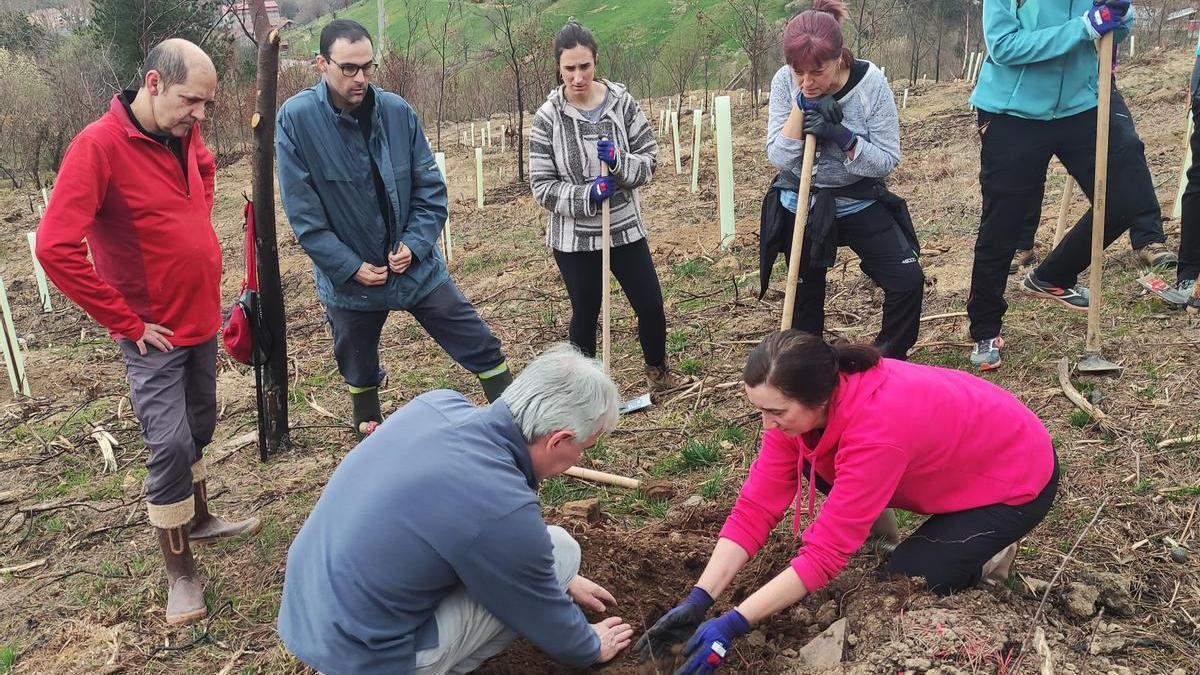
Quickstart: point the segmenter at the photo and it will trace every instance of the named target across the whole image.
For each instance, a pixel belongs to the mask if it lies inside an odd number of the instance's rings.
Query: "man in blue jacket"
[[[450,356],[479,378],[488,401],[495,400],[511,380],[500,343],[452,281],[435,244],[447,217],[447,190],[415,113],[405,100],[368,83],[376,66],[370,36],[358,22],[342,19],[331,21],[321,32],[317,65],[322,81],[290,98],[279,109],[276,136],[278,176],[283,207],[302,247],[312,259],[317,291],[333,331],[335,359],[352,395],[355,429],[368,434],[381,419],[377,387],[385,374],[379,365],[378,341],[390,310],[408,310]]]
[[[580,547],[562,528],[545,526],[537,496],[537,481],[559,474],[578,461],[583,451],[617,423],[618,392],[600,365],[568,345],[558,345],[532,361],[496,402],[478,409],[457,392],[442,390],[423,394],[400,409],[343,459],[289,550],[277,631],[294,655],[325,675],[441,674],[470,672],[521,635],[558,662],[577,669],[608,661],[631,643],[632,627],[615,616],[590,625],[581,608],[603,613],[615,600],[607,590],[579,575]]]
[[[1094,184],[1099,64],[1094,41],[1110,31],[1123,39],[1134,16],[1128,0],[1063,0],[1054,2],[983,0],[983,32],[989,53],[970,101],[977,108],[981,150],[982,217],[976,243],[968,310],[972,340],[976,343],[970,358],[982,371],[1000,367],[1001,323],[1007,307],[1004,294],[1009,267],[1016,248],[1025,214],[1038,211],[1050,157],[1057,156],[1090,199]],[[1110,115],[1107,210],[1104,237],[1106,246],[1122,234],[1155,197],[1151,177],[1141,155],[1145,148],[1131,125]],[[1038,267],[1024,276],[1021,291],[1082,312],[1088,309],[1088,290],[1077,285],[1078,275],[1089,265],[1092,218],[1089,210]]]

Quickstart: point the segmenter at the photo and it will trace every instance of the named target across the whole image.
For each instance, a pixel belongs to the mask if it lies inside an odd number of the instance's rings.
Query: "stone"
[[[577,518],[581,518],[590,523],[594,523],[599,521],[601,513],[599,499],[595,498],[586,499],[566,502],[561,506],[562,514],[566,517]]]
[[[932,664],[930,660],[925,658],[914,657],[905,659],[903,666],[907,669],[919,671],[925,671],[932,667]]]
[[[1132,580],[1128,577],[1108,572],[1095,574],[1095,581],[1100,590],[1099,601],[1110,613],[1120,616],[1130,616],[1134,611],[1134,603],[1132,595]]]
[[[816,623],[826,626],[831,624],[837,619],[838,613],[838,608],[836,600],[831,599],[822,604],[817,610],[814,617]]]
[[[642,489],[642,495],[648,499],[663,500],[672,498],[676,491],[669,481],[663,480],[652,480],[645,483]]]
[[[692,508],[701,506],[704,502],[704,498],[699,495],[692,495],[683,502],[681,506],[685,508]]]
[[[843,618],[833,623],[823,632],[800,649],[798,653],[798,660],[809,669],[827,669],[835,667],[841,662],[845,647],[845,638],[847,621]]]
[[[1100,593],[1095,587],[1079,582],[1071,582],[1066,588],[1063,598],[1066,612],[1071,616],[1078,619],[1087,619],[1093,616],[1096,610],[1096,604],[1099,599]]]
[[[1188,559],[1188,551],[1184,548],[1180,546],[1175,546],[1171,548],[1169,553],[1172,560],[1178,563],[1186,563]]]
[[[676,543],[681,542],[683,538],[680,532],[672,532],[668,533],[668,540],[672,542],[672,543]]]
[[[759,648],[765,647],[767,643],[767,639],[761,630],[754,630],[747,635],[746,640],[747,644],[754,647]]]

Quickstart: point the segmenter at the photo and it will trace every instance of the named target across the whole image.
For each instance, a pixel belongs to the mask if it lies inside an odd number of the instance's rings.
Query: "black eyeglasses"
[[[354,64],[340,64],[334,61],[330,58],[326,57],[329,62],[337,66],[345,77],[354,77],[361,71],[365,77],[370,77],[375,70],[378,64],[372,61],[362,65]]]

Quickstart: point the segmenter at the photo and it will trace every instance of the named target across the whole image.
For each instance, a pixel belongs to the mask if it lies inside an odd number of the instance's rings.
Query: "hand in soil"
[[[568,585],[567,592],[576,604],[587,610],[598,612],[604,612],[607,608],[606,603],[614,607],[617,603],[613,595],[607,590],[598,584],[580,575],[576,575]]]
[[[635,647],[640,662],[670,658],[672,654],[672,647],[681,644],[691,636],[703,621],[712,603],[711,597],[704,593],[702,601],[697,601],[691,595],[685,602],[666,613],[640,637]]]
[[[609,617],[597,623],[590,625],[600,640],[600,654],[597,664],[608,662],[624,649],[629,646],[632,640],[633,629],[628,623],[624,623],[620,617]]]

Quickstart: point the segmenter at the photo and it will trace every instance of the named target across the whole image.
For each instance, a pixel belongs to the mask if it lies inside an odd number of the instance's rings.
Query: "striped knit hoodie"
[[[609,90],[602,117],[595,124],[566,101],[562,85],[554,89],[536,113],[530,134],[529,165],[530,183],[534,198],[550,212],[545,242],[552,248],[564,252],[600,251],[602,243],[600,207],[589,200],[589,189],[601,170],[596,147],[601,135],[613,139],[618,147],[618,163],[612,174],[618,188],[610,198],[611,244],[614,248],[646,237],[637,188],[651,180],[655,168],[658,148],[654,132],[635,100],[620,83],[601,81]]]

